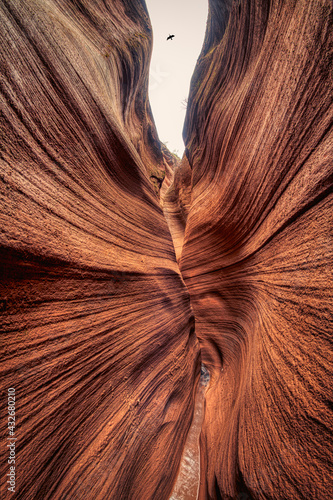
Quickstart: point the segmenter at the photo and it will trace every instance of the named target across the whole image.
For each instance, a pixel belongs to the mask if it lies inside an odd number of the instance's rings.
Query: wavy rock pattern
[[[186,154],[181,164],[159,143],[147,97],[148,70],[151,50],[151,30],[145,3],[140,0],[87,1],[33,0],[3,0],[0,7],[1,45],[1,222],[1,386],[5,395],[9,386],[16,388],[16,499],[162,499],[196,490],[180,461],[188,434],[185,458],[199,457],[197,434],[202,416],[200,406],[189,435],[199,377],[200,356],[187,285],[195,317],[202,358],[210,373],[200,443],[201,474],[200,499],[323,499],[331,496],[329,439],[332,435],[330,375],[332,371],[331,337],[332,311],[331,275],[332,263],[332,6],[329,0],[211,0],[207,34],[192,82],[185,128]],[[8,463],[1,461],[1,497],[5,497]],[[1,419],[1,444],[6,458],[7,419]],[[199,473],[196,462],[188,461],[196,482]]]
[[[332,434],[331,392],[330,375],[332,371],[332,193],[332,3],[328,1],[245,0],[232,2],[211,0],[206,39],[192,81],[184,132],[187,158],[179,168],[169,199],[169,220],[183,277],[189,290],[196,320],[196,332],[201,344],[203,361],[210,371],[211,383],[206,395],[206,414],[201,437],[202,457],[202,476],[201,499],[329,499],[332,492],[331,468],[332,450],[329,444]],[[190,205],[184,204],[188,191],[191,196]],[[185,205],[186,223],[181,224]]]
[[[0,9],[2,75],[1,80],[1,271],[1,385],[6,395],[8,387],[16,388],[16,499],[163,499],[171,493],[193,411],[195,393],[200,371],[198,343],[195,336],[188,294],[180,276],[169,231],[157,196],[166,175],[166,187],[171,181],[173,157],[159,144],[147,97],[148,76],[151,47],[151,29],[144,1],[111,1],[3,0]],[[6,459],[1,461],[1,498],[6,498],[6,476],[10,469]],[[1,418],[2,447],[7,437],[7,419]],[[7,457],[9,451],[4,444],[2,457]]]

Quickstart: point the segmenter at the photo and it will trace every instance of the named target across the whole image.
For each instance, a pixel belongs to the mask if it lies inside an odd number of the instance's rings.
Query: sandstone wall
[[[151,115],[147,94],[152,35],[145,3],[140,1],[84,1],[30,0],[1,2],[0,16],[1,92],[1,254],[1,382],[3,411],[9,386],[16,389],[16,499],[146,499],[167,498],[172,489],[186,436],[192,417],[196,383],[199,376],[198,350],[189,298],[180,276],[169,231],[157,196],[166,172],[171,175],[172,157],[162,151]],[[1,412],[1,499],[14,496],[7,490],[7,413]]]
[[[330,498],[332,493],[330,440],[332,436],[331,390],[332,356],[332,159],[332,4],[328,1],[273,1],[248,0],[231,2],[211,0],[206,39],[192,81],[184,133],[187,155],[176,178],[180,179],[183,171],[182,191],[191,191],[191,201],[181,242],[180,268],[191,297],[203,359],[211,374],[211,382],[206,397],[206,412],[201,439],[202,453],[202,485],[200,498],[311,499]],[[180,197],[173,200],[170,226],[175,242],[179,241],[179,215],[185,198],[177,186]],[[190,186],[188,179],[188,163],[191,169]]]
[[[332,5],[329,0],[211,0],[205,43],[192,79],[184,133],[186,154],[180,165],[159,142],[147,97],[152,32],[144,0],[28,0],[2,0],[0,7],[1,106],[0,137],[1,395],[5,403],[9,386],[16,389],[16,499],[75,499],[160,500],[170,498],[193,414],[201,357],[210,373],[200,442],[201,472],[200,499],[327,499],[332,493],[330,440],[332,436],[331,392],[332,256]],[[7,417],[1,419],[1,497],[6,498]]]

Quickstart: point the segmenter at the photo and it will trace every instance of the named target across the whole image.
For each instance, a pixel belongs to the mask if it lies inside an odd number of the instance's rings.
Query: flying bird
[[[172,40],[173,39],[175,35],[169,35],[166,40]]]

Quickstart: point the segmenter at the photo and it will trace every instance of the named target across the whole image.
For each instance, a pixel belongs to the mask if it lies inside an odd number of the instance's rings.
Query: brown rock
[[[0,10],[2,75],[1,164],[1,367],[2,409],[6,406],[8,388],[15,388],[16,405],[15,452],[16,481],[15,499],[163,499],[171,493],[193,411],[196,384],[199,376],[198,348],[188,294],[180,276],[169,231],[155,191],[159,191],[166,173],[169,184],[174,160],[161,149],[147,99],[148,73],[151,48],[151,30],[146,9],[141,1],[71,2],[35,0],[31,2],[3,1]],[[1,499],[12,496],[7,487],[9,450],[6,446],[8,435],[7,414],[2,419]]]
[[[206,414],[201,437],[202,473],[201,499],[322,499],[331,497],[332,487],[330,465],[333,453],[329,443],[332,436],[331,387],[332,269],[332,3],[328,1],[268,2],[249,0],[232,3],[212,0],[205,44],[193,76],[184,133],[191,172],[191,201],[181,243],[180,230],[175,237],[181,252],[180,267],[190,294],[196,320],[196,332],[201,344],[203,360],[211,373],[211,382],[206,395]],[[179,219],[182,203],[174,198],[173,213]],[[180,168],[187,175],[187,161]]]
[[[184,155],[182,162],[174,170],[173,182],[166,194],[163,200],[163,204],[164,214],[170,230],[175,250],[177,260],[178,262],[181,255],[187,218],[191,203],[191,178],[192,172],[186,156]]]
[[[139,0],[104,2],[47,0],[3,0],[0,7],[1,45],[1,224],[1,386],[5,408],[8,388],[15,387],[15,428],[8,425],[8,414],[0,421],[2,438],[1,497],[6,499],[10,432],[15,436],[16,499],[73,499],[162,500],[174,495],[195,498],[201,460],[200,499],[325,499],[331,496],[332,422],[331,406],[332,242],[332,4],[327,0],[243,0],[211,0],[206,38],[192,81],[185,127],[186,154],[181,164],[159,143],[147,96],[152,33],[145,4]],[[198,387],[200,355],[190,303],[190,295],[202,357],[211,374],[208,389]],[[180,457],[196,457],[189,477]],[[199,451],[197,438],[203,421]]]

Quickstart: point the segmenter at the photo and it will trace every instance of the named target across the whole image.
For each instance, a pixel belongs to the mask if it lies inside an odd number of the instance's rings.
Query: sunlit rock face
[[[15,499],[164,499],[171,494],[187,432],[191,422],[196,388],[200,373],[199,353],[188,295],[179,273],[171,237],[157,196],[171,181],[174,159],[159,144],[147,98],[148,76],[152,34],[146,9],[143,1],[77,1],[37,0],[2,2],[0,11],[1,41],[1,207],[1,382],[4,411],[8,388],[16,388],[16,476]],[[4,444],[1,465],[1,498],[7,498],[8,450]],[[2,443],[9,437],[6,417],[1,419]]]
[[[329,497],[332,491],[330,468],[332,417],[329,407],[332,394],[330,380],[332,353],[330,348],[332,311],[331,281],[332,255],[332,6],[331,1],[263,1],[249,0],[230,2],[211,0],[206,39],[192,81],[185,127],[186,159],[180,169],[184,174],[180,187],[175,183],[171,193],[170,225],[176,245],[180,250],[180,268],[190,293],[204,362],[210,371],[211,381],[206,396],[206,410],[201,439],[201,499],[321,499]],[[183,229],[180,222],[190,178],[191,199]],[[174,192],[181,192],[178,204]]]

